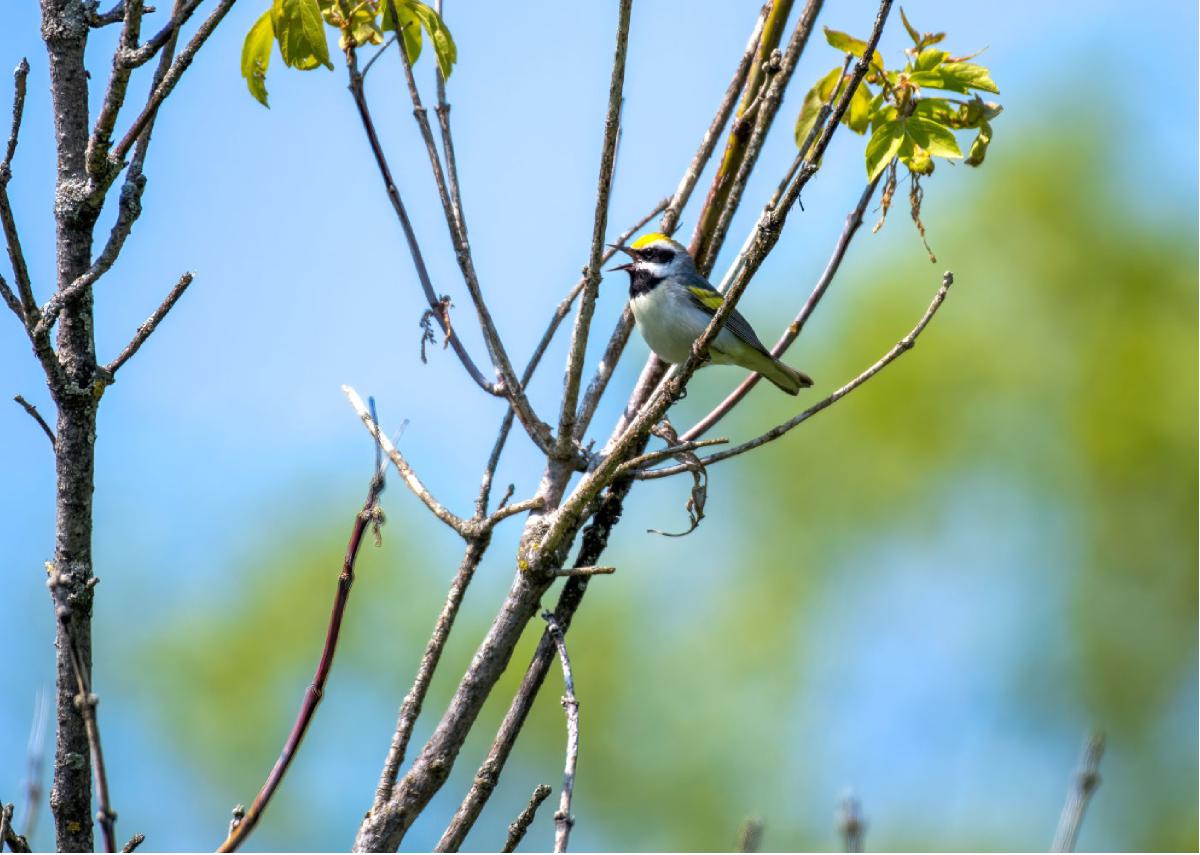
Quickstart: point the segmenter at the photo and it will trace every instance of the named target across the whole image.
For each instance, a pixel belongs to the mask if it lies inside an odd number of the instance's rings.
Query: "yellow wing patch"
[[[723,303],[723,298],[721,294],[715,291],[695,286],[689,286],[688,289],[692,297],[705,308],[715,313]]]

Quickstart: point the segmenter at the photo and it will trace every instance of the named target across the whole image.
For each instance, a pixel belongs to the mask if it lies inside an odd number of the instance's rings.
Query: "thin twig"
[[[696,153],[686,169],[663,215],[659,228],[662,233],[672,234],[677,226],[682,211],[690,199],[700,176],[711,158],[718,140],[733,112],[759,46],[765,21],[772,4],[766,3],[761,10],[747,45],[713,119],[703,137]],[[604,353],[588,386],[576,420],[575,439],[582,439],[608,386],[628,342],[633,326],[632,312],[626,307],[611,334]],[[650,365],[664,365],[657,357],[651,354]]]
[[[46,562],[47,584],[55,604],[55,611],[63,636],[67,640],[68,652],[77,692],[73,700],[83,718],[91,755],[95,781],[98,810],[96,818],[101,828],[106,852],[116,852],[115,822],[117,815],[111,803],[96,709],[98,698],[92,691],[87,675],[88,671],[72,630],[73,613],[68,598],[63,589],[68,581],[52,562]],[[88,583],[94,585],[100,580],[93,576]]]
[[[802,309],[773,347],[771,353],[777,358],[781,357],[798,337],[835,277],[853,238],[863,221],[863,217],[878,183],[878,177],[869,183],[861,195],[855,208],[847,217],[845,225],[836,243],[831,257]],[[686,441],[697,439],[714,426],[744,398],[762,378],[761,374],[753,373],[747,377],[707,415],[680,437]]]
[[[482,334],[506,395],[511,399],[518,416],[540,449],[549,453],[549,439],[548,430],[533,412],[521,382],[517,378],[509,357],[484,299],[463,220],[456,179],[453,184],[454,199],[439,157],[426,110],[422,102],[410,60],[404,47],[401,43],[398,48],[413,107],[413,112],[425,144],[433,175],[464,283],[474,305]],[[386,0],[391,5],[393,18],[397,19],[393,0]],[[444,140],[448,134],[448,125],[444,132]]]
[[[562,666],[564,682],[564,695],[561,700],[567,719],[567,743],[563,787],[558,810],[555,814],[555,853],[566,853],[570,832],[576,822],[571,813],[572,801],[579,751],[579,704],[576,698],[572,671],[563,631],[553,612],[545,611],[542,616],[547,623],[547,628],[557,650]]]
[[[163,101],[171,92],[193,60],[195,55],[216,27],[232,7],[236,0],[221,0],[201,25],[188,43],[175,59],[162,80],[153,89],[144,108],[117,145],[113,147],[109,158],[117,162],[123,162],[126,155],[148,124],[153,121]]]
[[[402,455],[375,422],[361,398],[353,388],[343,385],[342,390],[352,407],[369,432],[387,455],[409,488],[435,515],[462,536],[468,538],[474,534],[476,530],[471,521],[465,520],[454,514],[438,502],[423,484]]]
[[[88,174],[99,179],[110,167],[107,159],[113,130],[120,110],[125,101],[128,84],[134,67],[127,59],[138,47],[143,11],[143,0],[125,0],[123,11],[123,27],[119,43],[115,52],[109,81],[86,151],[86,166]]]
[[[729,439],[724,437],[705,440],[693,441],[682,441],[676,444],[631,458],[622,464],[616,471],[616,477],[652,464],[670,457],[674,457],[699,448],[728,443]]]
[[[735,851],[741,853],[755,853],[759,851],[764,827],[762,818],[751,816],[744,821],[739,831],[737,846]]]
[[[7,843],[11,852],[27,853],[31,851],[26,838],[16,833],[12,826],[12,820],[14,809],[14,804],[0,804],[0,850]]]
[[[386,52],[397,39],[399,35],[392,35],[377,51],[366,63],[361,70],[361,74],[364,78],[371,68],[379,58],[385,54]]]
[[[824,399],[788,421],[781,424],[756,438],[729,449],[701,458],[701,462],[706,466],[752,450],[777,439],[815,415],[843,398],[865,383],[914,346],[917,339],[941,306],[954,279],[953,274],[947,270],[943,277],[942,283],[929,306],[915,327],[875,363]],[[660,469],[639,471],[632,476],[643,481],[691,471],[687,464]]]
[[[327,631],[320,659],[313,679],[306,691],[294,724],[275,763],[262,787],[244,816],[235,826],[231,824],[230,832],[217,851],[222,852],[235,852],[254,829],[291,764],[321,700],[331,671],[342,624],[354,578],[355,564],[367,528],[379,525],[378,500],[385,484],[385,469],[379,466],[371,479],[367,497],[353,524],[338,581]]]
[[[110,376],[115,376],[117,370],[125,364],[140,348],[154,331],[184,293],[193,280],[192,272],[186,272],[179,280],[164,300],[146,322],[139,326],[135,336],[113,361],[104,368]]]
[[[601,575],[610,575],[616,572],[616,568],[611,566],[591,566],[563,568],[554,571],[553,575],[559,577],[579,577]]]
[[[565,457],[572,447],[575,436],[576,410],[590,329],[601,277],[600,269],[609,212],[609,200],[614,174],[632,6],[632,0],[619,0],[617,29],[597,186],[593,230],[588,262],[584,272],[585,284],[581,296],[568,353],[558,430],[558,456]]]
[[[1073,852],[1075,847],[1086,809],[1092,796],[1100,783],[1099,765],[1105,746],[1104,734],[1093,732],[1086,740],[1079,766],[1075,774],[1062,811],[1051,849],[1052,852]]]
[[[132,853],[145,841],[145,835],[141,833],[137,833],[122,847],[121,852],[124,853]]]
[[[852,792],[848,792],[842,799],[838,815],[837,826],[842,842],[844,852],[851,853],[860,853],[864,851],[864,837],[866,825],[862,815],[860,802]]]
[[[27,60],[23,58],[14,71],[14,95],[11,113],[12,120],[10,133],[3,160],[0,164],[0,221],[5,237],[7,249],[12,268],[21,311],[17,313],[28,328],[38,320],[38,308],[6,188],[11,178],[11,165],[18,143],[26,96],[28,72],[30,68]],[[6,302],[17,311],[6,283],[3,287]]]
[[[537,810],[551,793],[552,789],[549,785],[539,784],[535,789],[526,808],[521,812],[513,823],[509,825],[507,838],[501,853],[510,853],[514,852],[534,820]]]
[[[37,408],[26,400],[22,395],[19,394],[14,396],[13,400],[23,408],[35,421],[41,428],[50,441],[53,449],[57,444],[53,430],[41,415]]]

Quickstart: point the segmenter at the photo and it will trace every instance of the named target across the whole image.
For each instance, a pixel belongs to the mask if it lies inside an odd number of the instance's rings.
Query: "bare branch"
[[[254,829],[292,762],[323,695],[326,683],[331,670],[354,577],[355,564],[365,533],[370,525],[379,525],[378,500],[385,484],[384,468],[377,468],[371,480],[367,496],[362,508],[355,518],[338,580],[329,623],[320,659],[313,679],[306,691],[296,719],[277,760],[262,787],[242,819],[230,828],[229,835],[216,851],[223,852],[235,852]]]
[[[516,394],[520,389],[508,389],[502,384],[493,383],[487,380],[467,352],[459,337],[453,333],[439,309],[441,299],[433,288],[416,235],[394,180],[376,130],[364,93],[362,75],[358,72],[355,48],[351,47],[346,50],[350,89],[377,165],[385,185],[386,192],[404,232],[414,266],[424,294],[447,339],[467,372],[480,388],[492,395],[509,398],[530,435],[542,451],[550,450],[550,427],[536,418],[523,394]]]
[[[501,850],[502,853],[511,853],[515,851],[532,823],[539,807],[552,792],[552,788],[545,784],[539,784],[535,789],[528,804],[513,823],[509,825],[507,840]]]
[[[572,798],[579,752],[579,704],[576,698],[572,671],[563,631],[553,612],[545,611],[542,616],[547,623],[547,629],[556,648],[562,665],[564,684],[564,695],[561,700],[566,716],[568,733],[563,786],[559,807],[555,815],[555,853],[566,853],[570,832],[576,822],[571,815]]]
[[[710,271],[722,246],[733,215],[739,206],[749,176],[753,170],[797,63],[805,48],[814,23],[822,5],[822,0],[809,0],[801,12],[786,50],[777,63],[772,62],[772,55],[780,41],[793,3],[780,1],[773,7],[766,20],[763,37],[756,56],[756,64],[751,67],[737,121],[733,125],[723,158],[712,185],[692,241],[691,253],[701,273],[706,275]],[[753,107],[755,123],[751,126],[743,120]]]
[[[1103,734],[1094,731],[1086,740],[1079,766],[1075,774],[1064,805],[1051,849],[1052,852],[1073,852],[1086,809],[1092,796],[1100,782],[1099,763],[1104,751],[1105,743]]]
[[[148,319],[138,329],[137,333],[123,351],[104,368],[111,376],[115,376],[117,370],[131,358],[157,328],[169,311],[173,309],[192,282],[192,273],[185,273],[170,291],[167,296]]]
[[[110,78],[87,148],[86,163],[88,174],[95,178],[102,176],[111,168],[107,159],[112,134],[120,109],[124,103],[129,80],[134,67],[127,61],[127,55],[138,47],[143,9],[143,0],[125,0],[123,7],[123,26],[119,45],[114,53]]]
[[[458,851],[494,789],[557,652],[548,630],[543,634],[486,756],[474,778],[471,787],[435,848],[439,852]],[[603,496],[590,524],[583,532],[582,545],[574,566],[580,569],[593,566],[606,547],[609,534],[621,515],[622,503],[633,482],[629,480],[622,480]],[[568,579],[563,587],[555,608],[556,620],[565,634],[591,580],[591,575],[580,575]]]
[[[16,833],[12,827],[12,820],[14,809],[13,804],[0,804],[0,849],[7,843],[11,852],[27,853],[31,851],[26,838]]]
[[[601,575],[610,575],[616,572],[616,568],[611,566],[583,566],[581,567],[564,568],[554,571],[553,575],[560,577],[579,577]]]
[[[35,338],[44,337],[55,322],[62,308],[97,282],[114,264],[142,210],[141,199],[146,183],[143,167],[156,115],[156,109],[141,126],[127,174],[119,195],[117,216],[104,247],[88,269],[68,285],[52,296],[42,308],[41,315],[33,334]],[[175,82],[192,59],[188,55],[182,69],[178,68],[173,56],[179,28],[169,26],[152,85],[152,94],[162,88],[170,75],[175,74]],[[228,10],[219,6],[205,22],[184,51],[192,50],[192,55],[201,45],[197,41],[202,35],[207,38],[203,28],[210,26],[214,28]],[[194,10],[200,0],[175,0],[175,20],[182,20]],[[222,0],[223,4],[231,5],[237,0]],[[119,158],[115,150],[110,159]]]
[[[132,67],[138,67],[149,61],[162,48],[169,43],[173,45],[180,29],[190,18],[204,0],[184,0],[176,3],[172,18],[160,31],[140,46],[125,55],[125,61]],[[156,80],[154,86],[158,85],[161,80]],[[147,7],[145,11],[151,11],[152,7]]]
[[[132,853],[145,841],[145,835],[141,833],[137,833],[122,847],[121,852],[124,853]]]
[[[545,508],[545,498],[541,495],[512,504],[504,504],[494,512],[485,522],[485,526],[489,528],[503,520],[515,515],[533,510]]]
[[[632,5],[632,0],[620,0],[617,30],[601,154],[592,237],[588,263],[584,272],[585,283],[581,297],[568,355],[559,422],[557,454],[564,458],[571,449],[575,431],[576,411],[584,362],[601,274],[600,267],[607,227],[609,200],[614,173]]]
[[[864,851],[864,836],[866,825],[862,816],[860,803],[853,793],[848,792],[843,798],[840,806],[837,825],[843,844],[843,851],[849,853],[860,853]]]
[[[98,810],[96,818],[101,828],[105,843],[105,851],[111,853],[116,852],[115,823],[117,815],[111,804],[96,710],[99,698],[92,693],[87,674],[87,668],[72,631],[73,614],[68,592],[64,591],[68,581],[67,574],[60,572],[52,562],[46,562],[47,584],[55,604],[55,612],[63,636],[66,640],[77,691],[73,702],[83,717],[92,760],[95,781]],[[98,577],[92,576],[87,583],[92,586],[99,582]]]
[[[375,422],[361,398],[353,388],[343,385],[342,390],[356,413],[396,468],[398,472],[412,491],[435,515],[462,536],[467,539],[476,533],[476,528],[471,521],[464,520],[451,512],[438,502],[428,491],[404,458]]]
[[[374,811],[379,809],[389,800],[400,767],[403,763],[409,741],[425,697],[461,604],[463,596],[481,560],[487,545],[485,538],[470,541],[421,659],[414,682],[401,704],[396,727],[376,792]]]
[[[22,395],[19,394],[14,396],[13,400],[23,408],[35,421],[39,425],[50,441],[53,449],[55,447],[56,441],[53,430],[41,415],[37,408],[26,400]]]
[[[171,92],[193,60],[197,52],[231,8],[236,0],[219,0],[218,4],[202,24],[189,42],[175,59],[161,81],[155,86],[143,110],[134,121],[122,139],[112,150],[110,158],[117,162],[121,162],[147,125],[153,121],[164,100]]]
[[[754,853],[760,851],[761,840],[764,828],[763,820],[758,817],[749,817],[744,821],[739,832],[737,846],[735,851],[741,853]]]
[[[777,358],[781,357],[798,337],[835,277],[845,256],[850,243],[863,221],[863,217],[878,183],[878,177],[869,183],[861,195],[855,208],[848,216],[844,227],[838,239],[831,257],[802,309],[770,351]],[[761,374],[752,373],[732,392],[708,414],[682,436],[685,441],[694,440],[709,430],[735,407],[761,379]]]
[[[745,83],[761,41],[764,26],[772,3],[766,3],[760,12],[744,53],[727,88],[713,120],[702,138],[698,151],[686,170],[663,218],[660,230],[669,234],[674,231],[683,208],[687,203],[701,174],[711,157],[717,142],[732,114]]]
[[[135,336],[113,361],[108,364],[105,369],[109,376],[115,376],[116,372],[137,352],[166,316],[193,281],[193,276],[192,272],[186,272],[180,279],[169,293],[165,299],[145,323],[139,326]]]
[[[462,276],[476,311],[482,333],[494,366],[500,377],[505,396],[511,398],[518,417],[540,449],[549,452],[549,429],[535,415],[515,372],[483,296],[462,217],[461,201],[453,201],[437,150],[427,113],[420,96],[409,59],[402,43],[398,47],[413,107],[413,113],[425,143],[433,174]],[[397,21],[393,0],[387,0],[392,6],[392,15]],[[457,200],[457,184],[455,180],[455,192]]]
[[[38,320],[38,306],[32,290],[31,282],[6,188],[11,178],[11,165],[18,143],[20,128],[22,123],[29,69],[28,61],[23,58],[14,71],[14,92],[11,129],[3,160],[0,164],[0,221],[5,237],[7,249],[20,302],[20,312],[16,312],[12,293],[0,277],[0,289],[3,293],[4,299],[28,328]]]
[[[760,12],[744,53],[714,117],[702,140],[698,150],[687,168],[660,224],[660,231],[670,234],[675,230],[681,213],[688,202],[699,178],[712,156],[717,141],[729,121],[760,45],[764,26],[773,4],[767,2]],[[590,382],[576,427],[576,436],[581,439],[589,424],[628,342],[634,323],[632,313],[627,305],[615,327],[595,374]],[[619,430],[623,428],[666,369],[666,363],[651,353],[632,395],[634,406],[627,409]]]
[[[953,274],[947,270],[943,277],[942,283],[929,306],[915,327],[874,364],[824,399],[793,418],[754,439],[729,449],[702,458],[703,465],[707,465],[727,459],[757,448],[782,436],[792,429],[843,398],[876,375],[896,359],[915,345],[916,340],[937,312],[954,280]],[[633,476],[641,480],[658,478],[690,471],[686,465],[678,465],[669,468],[639,471]]]
[[[685,441],[631,458],[619,466],[614,477],[619,477],[642,467],[703,447],[729,443],[729,438],[716,438],[707,440],[693,441]]]

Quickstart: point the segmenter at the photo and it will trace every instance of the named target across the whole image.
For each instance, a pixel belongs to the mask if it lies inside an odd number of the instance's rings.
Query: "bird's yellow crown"
[[[646,234],[638,238],[630,245],[633,250],[638,250],[643,249],[655,243],[663,242],[668,244],[679,250],[686,250],[683,246],[666,235],[666,234],[656,232]]]

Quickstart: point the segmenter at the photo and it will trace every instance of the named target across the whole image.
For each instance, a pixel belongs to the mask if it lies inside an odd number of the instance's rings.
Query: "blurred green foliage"
[[[569,637],[582,708],[583,748],[575,806],[581,848],[717,850],[730,847],[745,815],[764,814],[766,848],[836,848],[832,819],[845,750],[871,721],[901,780],[861,780],[870,848],[1037,848],[1048,844],[1083,732],[1096,725],[1110,736],[1103,783],[1084,829],[1084,847],[1194,850],[1197,845],[1196,711],[1197,553],[1196,219],[1193,209],[1140,219],[1112,182],[1104,153],[1042,137],[1036,153],[1000,157],[956,209],[932,207],[930,232],[958,279],[947,304],[914,351],[842,403],[760,454],[714,469],[711,516],[692,538],[674,542],[642,533],[681,503],[685,486],[647,486],[618,531],[611,556],[620,573],[597,581]],[[314,665],[350,518],[320,521],[246,566],[240,591],[193,606],[162,643],[142,649],[146,685],[171,688],[151,706],[183,763],[228,801],[249,800],[274,758]],[[384,499],[392,513],[383,553],[366,550],[332,684],[306,747],[254,844],[344,847],[369,801],[394,718],[452,571],[416,534],[434,526],[394,488]],[[920,252],[884,258],[864,230],[850,254],[856,261],[821,308],[805,348],[805,363],[829,388],[858,373],[913,326],[941,277]],[[918,622],[962,621],[938,703],[969,699],[961,728],[992,722],[994,765],[933,782],[919,778],[923,752],[954,752],[962,737],[944,724],[934,733],[889,730],[905,692],[935,666],[917,654],[875,679],[867,668],[898,641],[889,622],[830,626],[876,598],[894,596],[897,616],[935,602],[938,588],[947,588],[946,606],[911,616]],[[557,675],[552,673],[501,786],[468,845],[493,848],[537,781],[559,785],[564,734]],[[495,551],[471,594],[416,737],[428,732],[488,619],[511,556]],[[488,707],[428,825],[413,830],[412,846],[432,846],[507,705],[540,628],[533,626]],[[791,402],[762,394],[721,428],[736,438],[788,414]],[[1015,589],[1015,607],[986,658],[969,641],[1004,608],[988,592]],[[1054,752],[1031,773],[1003,774],[1005,754]],[[823,661],[868,688],[850,706]],[[547,847],[551,811],[545,807],[525,848]],[[1036,793],[1036,808],[1012,813],[1027,788]],[[893,793],[896,806],[871,801],[871,792]],[[941,545],[959,543],[949,564]]]

